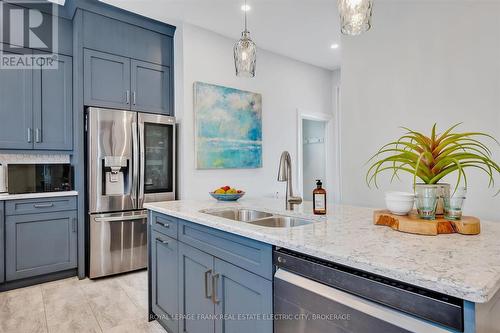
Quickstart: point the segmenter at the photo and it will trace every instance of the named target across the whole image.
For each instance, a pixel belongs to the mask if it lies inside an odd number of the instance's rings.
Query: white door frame
[[[337,126],[335,126],[334,116],[322,113],[316,113],[301,109],[297,109],[297,176],[298,174],[297,187],[298,191],[302,197],[305,191],[312,191],[313,189],[303,189],[303,121],[306,120],[321,121],[326,123],[325,130],[325,159],[326,163],[325,170],[326,178],[324,181],[324,186],[333,196],[334,202],[340,202],[340,173],[339,166],[340,156],[339,141],[336,145],[332,144],[338,136],[338,131]]]

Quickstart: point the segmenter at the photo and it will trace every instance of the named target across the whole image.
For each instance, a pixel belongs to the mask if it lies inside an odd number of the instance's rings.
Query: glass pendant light
[[[244,30],[242,33],[242,37],[236,43],[233,48],[236,73],[236,76],[243,77],[255,77],[256,59],[256,46],[254,42],[249,38],[250,33],[247,29],[247,11],[250,9],[247,5],[245,0],[244,11],[245,25]]]
[[[338,0],[338,6],[341,22],[341,31],[343,34],[355,36],[367,31],[371,28],[371,23],[373,0]]]

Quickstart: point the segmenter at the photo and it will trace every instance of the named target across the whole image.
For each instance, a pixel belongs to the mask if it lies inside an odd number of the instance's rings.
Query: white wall
[[[270,196],[278,191],[283,194],[285,185],[276,181],[280,154],[286,149],[291,153],[296,172],[297,142],[297,108],[319,113],[332,113],[332,72],[309,65],[259,49],[257,57],[257,73],[254,79],[239,78],[235,76],[232,48],[235,41],[194,26],[186,24],[178,27],[176,34],[176,116],[180,122],[179,135],[179,190],[181,198],[207,198],[207,192],[225,184],[246,190],[249,196]],[[263,167],[258,169],[236,170],[195,170],[194,147],[193,87],[194,81],[201,81],[261,93],[263,101]],[[295,172],[294,185],[297,189],[297,173]]]
[[[342,41],[342,108],[341,112],[342,142],[342,194],[344,203],[378,206],[383,206],[383,192],[390,189],[400,189],[411,190],[411,181],[408,177],[401,183],[382,182],[382,190],[369,190],[363,181],[367,169],[363,164],[379,147],[402,134],[398,126],[407,126],[420,131],[429,131],[435,121],[441,129],[458,122],[464,122],[461,130],[471,130],[488,132],[500,139],[500,2],[494,1],[377,1],[374,10],[373,30],[359,37],[344,37]],[[464,212],[500,221],[500,196],[493,197],[494,191],[487,189],[487,178],[474,172],[469,178],[469,194]],[[496,160],[499,161],[499,147],[490,142],[490,147],[496,151]],[[453,182],[453,178],[446,180]]]

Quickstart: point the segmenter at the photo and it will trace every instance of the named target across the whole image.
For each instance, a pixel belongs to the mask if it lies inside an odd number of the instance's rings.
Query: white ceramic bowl
[[[392,213],[396,215],[407,215],[413,208],[415,197],[413,193],[403,192],[388,192],[385,196],[385,201],[387,209]]]

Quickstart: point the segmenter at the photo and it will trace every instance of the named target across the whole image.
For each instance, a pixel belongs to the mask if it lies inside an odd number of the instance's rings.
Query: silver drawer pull
[[[34,204],[33,207],[36,208],[46,208],[53,207],[54,205],[53,203],[50,203],[46,204]]]
[[[218,282],[220,275],[218,272],[217,274],[213,275],[212,278],[212,303],[216,305],[220,303],[220,301],[217,297],[218,292],[217,289]]]
[[[156,238],[157,241],[163,244],[168,245],[168,242],[163,240],[160,238]]]
[[[170,225],[166,223],[164,223],[157,221],[156,223],[163,227],[168,228],[170,227]]]
[[[211,268],[204,273],[204,281],[205,297],[209,299],[211,299],[212,295],[210,294],[208,288],[209,290],[209,286],[208,279],[210,275],[211,277],[212,272]]]

